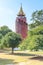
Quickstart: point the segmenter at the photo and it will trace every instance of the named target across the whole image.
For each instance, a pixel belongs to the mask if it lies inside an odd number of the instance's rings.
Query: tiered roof
[[[18,13],[18,16],[25,16],[25,14],[23,10],[22,6],[22,4]]]

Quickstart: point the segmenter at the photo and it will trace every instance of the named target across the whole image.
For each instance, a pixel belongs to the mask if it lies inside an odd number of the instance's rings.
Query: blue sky
[[[27,23],[30,24],[32,22],[30,21],[32,12],[34,12],[34,11],[43,9],[43,0],[0,0],[0,26],[6,25],[11,29],[14,31],[15,31],[15,22],[17,15],[18,12],[20,8],[22,2],[22,6],[27,18]]]

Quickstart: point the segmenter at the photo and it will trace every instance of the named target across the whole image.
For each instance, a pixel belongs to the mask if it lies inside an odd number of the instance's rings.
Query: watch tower
[[[20,34],[22,37],[22,38],[26,38],[28,30],[28,26],[26,21],[26,17],[22,7],[22,6],[21,4],[20,10],[17,15],[16,20],[16,33]]]

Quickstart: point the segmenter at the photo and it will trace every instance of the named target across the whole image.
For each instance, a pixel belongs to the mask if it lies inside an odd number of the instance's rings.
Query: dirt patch
[[[38,57],[33,57],[29,59],[35,60],[38,60],[43,61],[43,56],[36,56]]]

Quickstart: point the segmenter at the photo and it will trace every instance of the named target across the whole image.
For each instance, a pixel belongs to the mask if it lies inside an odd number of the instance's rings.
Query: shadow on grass
[[[8,53],[9,51],[8,50],[0,49],[0,53]]]
[[[0,58],[0,65],[4,65],[7,64],[5,65],[10,64],[16,64],[18,62],[13,62],[13,60],[9,59],[4,59]]]
[[[37,56],[35,54],[23,53],[14,53],[13,55],[23,56]],[[10,54],[12,55],[11,53]]]
[[[36,60],[43,61],[43,56],[38,56],[30,58],[32,60]]]
[[[4,53],[4,51],[2,50],[0,50],[0,53]]]

